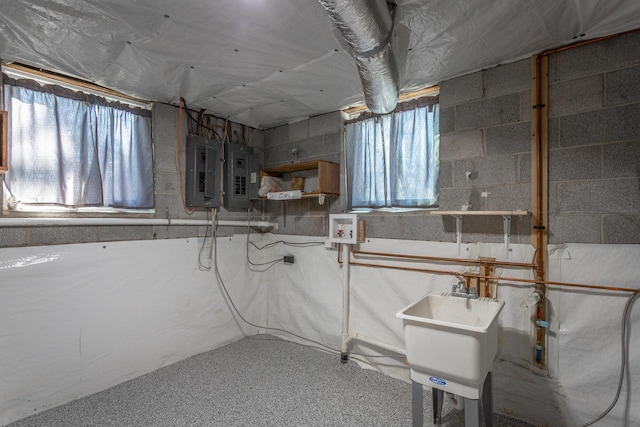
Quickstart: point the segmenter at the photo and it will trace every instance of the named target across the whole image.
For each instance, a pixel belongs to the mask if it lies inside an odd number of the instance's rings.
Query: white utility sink
[[[492,363],[497,351],[498,337],[498,316],[505,302],[487,298],[472,299],[454,296],[450,294],[429,294],[396,314],[403,319],[406,353],[411,372],[411,379],[416,382],[472,399],[479,399],[483,383],[488,372],[492,370]]]

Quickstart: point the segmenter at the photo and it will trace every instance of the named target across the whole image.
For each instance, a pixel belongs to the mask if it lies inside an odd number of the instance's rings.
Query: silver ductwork
[[[362,85],[366,104],[370,111],[379,114],[385,114],[394,110],[397,104],[399,91],[398,82],[398,72],[391,46],[391,40],[393,28],[393,22],[386,0],[319,0],[326,10],[348,44],[352,48]]]

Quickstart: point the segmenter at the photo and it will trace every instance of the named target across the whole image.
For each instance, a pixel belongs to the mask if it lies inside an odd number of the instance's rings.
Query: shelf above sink
[[[460,254],[462,235],[462,220],[463,216],[502,216],[503,220],[503,225],[505,249],[505,255],[508,260],[509,254],[511,220],[511,216],[530,216],[531,212],[522,210],[508,211],[435,211],[430,211],[430,215],[451,216],[456,219],[456,239],[458,247],[458,254]]]
[[[454,211],[434,211],[430,211],[431,215],[463,216],[506,216],[504,215],[513,216],[526,216],[531,215],[531,212],[527,211],[518,210],[514,211]]]

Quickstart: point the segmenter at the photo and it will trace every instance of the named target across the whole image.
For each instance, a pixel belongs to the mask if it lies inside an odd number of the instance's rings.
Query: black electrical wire
[[[220,142],[222,139],[216,130],[213,128],[206,126],[192,116],[190,111],[187,106],[185,99],[181,97],[180,96],[179,101],[184,107],[184,109],[187,115],[192,121],[196,123],[198,127],[203,128],[212,132],[213,132]]]
[[[289,331],[279,328],[268,327],[256,324],[247,320],[240,312],[233,301],[229,293],[219,272],[219,269],[217,263],[217,244],[214,250],[214,264],[216,277],[229,303],[238,317],[246,324],[256,328],[275,331],[289,334],[298,338],[312,343],[328,350],[335,351],[335,349],[320,342],[310,339]]]
[[[320,342],[281,328],[267,327],[268,326],[258,325],[249,321],[242,315],[233,301],[220,274],[217,262],[217,246],[215,244],[213,254],[213,264],[217,280],[226,298],[236,315],[245,323],[250,326],[260,329],[269,330],[284,333],[314,344],[316,346],[311,346],[305,345],[308,347],[332,352],[336,354],[341,354],[341,351]],[[372,356],[364,354],[352,353],[350,354],[368,357],[387,357],[392,358],[405,356],[391,355]],[[215,227],[217,230],[217,217],[215,223]]]
[[[253,242],[250,242],[250,237],[251,221],[252,219],[251,214],[251,209],[248,209],[247,237],[246,242],[246,259],[250,266],[258,267],[269,266],[263,270],[251,270],[256,271],[262,272],[266,271],[273,266],[278,263],[284,261],[284,258],[280,258],[269,261],[262,263],[255,263],[250,260],[249,251],[249,245],[250,243],[254,246],[259,249]]]
[[[618,386],[614,399],[608,408],[593,420],[579,426],[580,427],[587,427],[599,421],[607,415],[615,406],[620,396],[625,373],[626,355],[628,351],[627,334],[628,315],[632,303],[638,295],[638,293],[634,293],[627,301],[623,312],[622,323],[622,351],[620,372]]]
[[[258,267],[269,266],[263,270],[251,270],[256,271],[262,272],[266,271],[277,263],[285,261],[283,257],[262,263],[255,263],[250,260],[249,252],[250,234],[250,229],[251,217],[249,214],[249,219],[247,227],[246,252],[246,257],[247,261],[250,266]]]
[[[278,244],[283,244],[287,246],[298,247],[305,247],[320,246],[324,245],[324,242],[316,242],[312,241],[295,243],[297,242],[288,242],[283,240],[279,240],[274,242],[266,244],[260,247],[253,242],[250,242],[256,249],[261,250],[274,246]]]

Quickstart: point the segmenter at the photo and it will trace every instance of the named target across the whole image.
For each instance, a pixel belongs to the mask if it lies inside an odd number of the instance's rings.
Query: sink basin
[[[480,399],[482,385],[488,372],[492,370],[493,360],[497,351],[498,335],[498,316],[504,305],[504,301],[486,298],[471,299],[451,296],[451,294],[429,294],[397,313],[397,317],[403,318],[406,353],[411,372],[411,379],[416,382],[472,399]]]

